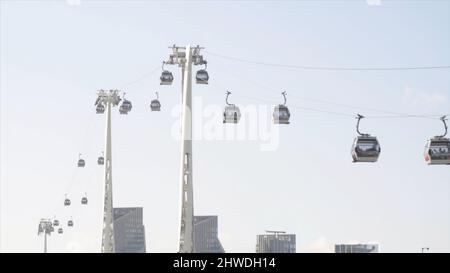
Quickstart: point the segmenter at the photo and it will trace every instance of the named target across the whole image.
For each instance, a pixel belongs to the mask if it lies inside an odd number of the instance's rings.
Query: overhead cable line
[[[364,107],[353,105],[333,102],[320,99],[311,98],[300,96],[294,95],[293,96],[291,92],[290,97],[300,100],[306,100],[319,103],[333,105],[341,107],[362,110],[381,113],[390,114],[389,116],[368,116],[371,118],[383,118],[410,117],[427,118],[434,119],[439,118],[443,114],[429,115],[422,115],[406,113],[397,112],[372,108]],[[246,81],[253,85],[266,90],[274,93],[279,94],[280,91],[268,86],[255,81],[248,78],[242,78],[235,75],[231,73],[226,69],[220,72],[226,74],[227,74],[237,79],[242,81]],[[306,107],[301,106],[301,108],[306,110],[309,109],[315,111],[330,113],[337,113],[340,115],[349,115],[351,114],[341,113],[337,112]]]
[[[119,89],[122,89],[131,85],[139,82],[149,77],[159,70],[160,70],[162,66],[160,65],[159,65],[150,71],[144,74],[140,77],[135,80],[131,81],[120,86]]]
[[[317,108],[308,107],[300,105],[293,104],[289,104],[290,107],[304,110],[323,113],[335,115],[340,116],[352,117],[352,118],[356,117],[354,113],[339,112],[326,110]],[[423,118],[430,119],[439,120],[442,115],[416,115],[404,114],[406,115],[401,115],[369,116],[365,116],[365,118],[374,119],[379,119],[400,118]],[[236,96],[259,101],[266,103],[272,103],[274,102],[268,100],[259,98],[257,97],[242,95],[236,93]],[[447,115],[449,114],[444,114]]]
[[[397,114],[390,115],[380,116],[382,115],[376,116],[365,116],[366,118],[375,119],[404,118],[416,118],[435,119],[439,119],[443,114],[437,115],[423,115],[411,114],[407,114],[395,113]],[[354,113],[351,113],[332,111],[317,108],[309,107],[293,104],[289,104],[291,107],[309,111],[317,112],[335,115],[340,116],[352,117],[352,118],[356,117]],[[274,102],[269,100],[257,97],[244,95],[238,93],[237,91],[236,96],[258,101],[271,104]],[[226,90],[225,86],[218,84],[221,89]],[[447,115],[449,114],[444,114]]]
[[[227,56],[220,54],[208,51],[207,53],[213,56],[234,61],[258,65],[277,67],[281,67],[295,69],[312,70],[335,71],[390,71],[413,70],[425,70],[446,69],[450,69],[450,65],[428,66],[411,66],[389,67],[336,67],[314,66],[305,66],[285,64],[271,63],[249,60],[244,59],[235,57]]]
[[[398,113],[390,111],[378,110],[372,109],[372,111],[383,112],[392,115],[378,116],[365,116],[368,118],[373,118],[377,119],[382,118],[416,118],[435,119],[439,119],[443,114],[435,115],[422,115],[414,114]],[[342,116],[354,117],[355,115],[353,113],[349,113],[333,111],[309,107],[301,106],[299,105],[289,104],[294,108],[311,111],[324,113]],[[268,100],[255,97],[245,96],[247,95],[241,95],[237,92],[237,96],[243,97],[248,99],[260,101],[266,103],[274,103]],[[350,108],[364,109],[366,110],[368,109],[350,105],[346,105]],[[265,89],[270,90],[268,91],[276,92],[275,89],[266,87]],[[218,84],[220,88],[227,90],[222,84]],[[261,86],[260,84],[251,81],[247,79],[248,81],[253,83],[256,85]],[[236,76],[229,73],[228,74],[239,79],[241,79]]]

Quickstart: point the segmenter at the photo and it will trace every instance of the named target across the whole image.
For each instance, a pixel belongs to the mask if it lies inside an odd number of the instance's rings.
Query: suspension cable
[[[276,67],[281,67],[295,69],[312,70],[335,71],[390,71],[413,70],[421,70],[450,69],[450,65],[428,66],[410,66],[388,67],[335,67],[313,66],[304,66],[284,64],[270,63],[258,61],[254,61],[225,55],[220,54],[204,50],[208,54],[224,59],[245,63],[267,66]]]

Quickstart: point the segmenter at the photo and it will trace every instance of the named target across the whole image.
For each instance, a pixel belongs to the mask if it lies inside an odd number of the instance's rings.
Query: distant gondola
[[[358,114],[357,118],[358,120],[356,128],[359,135],[355,139],[352,146],[352,150],[351,155],[352,153],[353,162],[375,162],[378,160],[381,150],[380,145],[376,137],[368,134],[362,134],[359,130],[359,122],[364,116]]]
[[[232,92],[227,91],[226,94],[227,94],[226,99],[226,104],[223,114],[223,123],[235,123],[235,124],[239,122],[241,115],[241,113],[239,107],[234,104],[230,104],[228,101],[228,98],[231,93]]]
[[[119,108],[119,113],[122,114],[127,114],[131,111],[132,107],[132,102],[124,98],[125,94],[124,92],[123,99],[123,100]]]
[[[79,159],[77,163],[77,166],[80,167],[85,167],[85,160],[81,158],[81,154],[79,154]]]
[[[163,85],[171,85],[174,79],[174,78],[171,72],[167,70],[164,70],[164,61],[162,67],[162,72],[160,78],[160,84]]]
[[[67,198],[67,193],[64,201],[64,205],[66,206],[70,206],[71,204],[71,202],[69,198]]]
[[[209,79],[209,75],[206,69],[206,62],[204,62],[205,66],[205,69],[201,69],[197,71],[196,76],[196,83],[199,84],[208,84]]]
[[[444,124],[445,132],[442,136],[436,136],[428,140],[425,147],[424,156],[426,162],[430,165],[450,165],[450,139],[445,137],[447,133],[448,128],[446,122],[446,115],[440,118]]]
[[[280,104],[274,107],[273,118],[274,124],[289,124],[290,114],[290,112],[287,106],[286,105],[286,92],[282,92],[282,94],[284,98],[284,104]]]
[[[152,100],[150,104],[151,111],[160,111],[161,109],[161,104],[159,100],[159,96],[158,92],[155,92],[157,97],[155,98],[157,99]]]

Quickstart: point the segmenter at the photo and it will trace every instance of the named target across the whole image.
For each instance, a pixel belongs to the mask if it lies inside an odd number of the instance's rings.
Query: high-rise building
[[[282,231],[265,231],[270,234],[257,235],[256,253],[296,253],[296,234],[287,234]]]
[[[115,253],[146,253],[145,233],[145,229],[143,223],[143,207],[129,207],[127,208],[114,208],[113,210]]]
[[[379,248],[378,244],[338,244],[336,245],[335,246],[335,253],[378,253],[379,249]]]
[[[225,252],[219,240],[218,235],[218,216],[194,216],[194,248],[196,253],[225,253]]]

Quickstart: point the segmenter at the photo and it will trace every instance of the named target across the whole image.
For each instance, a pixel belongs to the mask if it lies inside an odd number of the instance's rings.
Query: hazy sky
[[[377,118],[362,120],[361,129],[377,136],[382,147],[381,156],[376,164],[355,164],[351,162],[350,149],[355,133],[355,119],[351,116],[312,111],[307,108],[355,115],[359,112],[371,116],[387,115],[363,109],[375,109],[414,114],[448,114],[450,109],[450,70],[369,71],[319,71],[257,65],[220,58],[216,54],[262,62],[310,66],[353,67],[388,67],[450,64],[450,1],[235,1],[231,2],[213,1],[24,1],[2,0],[0,7],[1,132],[0,251],[42,252],[42,237],[36,236],[40,217],[74,218],[75,227],[61,235],[51,235],[48,248],[53,252],[79,251],[100,252],[102,220],[102,170],[95,162],[104,145],[104,116],[95,114],[94,102],[97,89],[120,88],[134,104],[129,116],[113,113],[113,176],[114,206],[143,206],[148,252],[174,252],[178,251],[180,142],[173,136],[178,122],[176,107],[180,101],[180,70],[176,67],[167,67],[174,72],[175,81],[172,87],[159,86],[159,70],[151,74],[168,57],[170,44],[200,44],[206,48],[203,54],[208,61],[210,84],[206,86],[194,85],[194,116],[208,107],[223,107],[226,88],[232,91],[231,101],[242,106],[268,107],[283,101],[278,91],[287,90],[292,124],[279,128],[279,142],[275,151],[261,151],[262,140],[194,140],[194,205],[196,215],[214,214],[219,216],[219,235],[226,252],[255,252],[256,235],[267,229],[280,229],[297,235],[297,252],[332,251],[335,243],[358,242],[378,242],[382,252],[419,252],[423,246],[434,252],[450,252],[450,166],[426,166],[422,154],[426,138],[442,133],[443,127],[439,120],[416,118]],[[162,109],[159,113],[151,112],[148,105],[159,91]],[[84,169],[75,168],[79,153],[83,153],[87,163]],[[90,201],[87,207],[80,206],[80,199],[86,191]],[[73,207],[63,207],[65,193],[73,200]],[[323,101],[363,107],[358,109],[320,102]],[[238,128],[243,129],[250,120],[244,115]],[[262,122],[271,117],[259,115]]]

